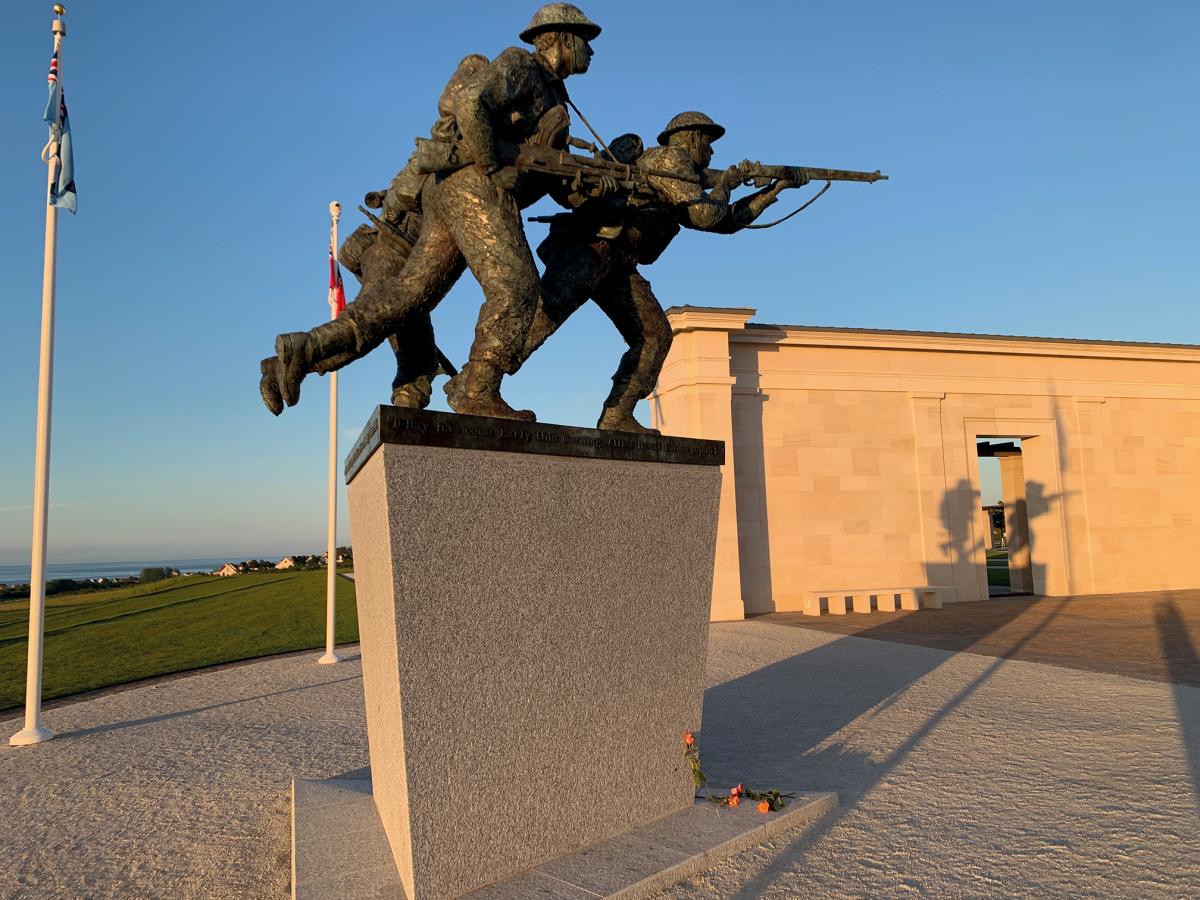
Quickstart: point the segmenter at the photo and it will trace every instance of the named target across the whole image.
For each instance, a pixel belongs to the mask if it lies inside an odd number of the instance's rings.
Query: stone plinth
[[[658,896],[678,882],[718,865],[734,854],[777,837],[791,829],[817,821],[837,807],[838,799],[834,793],[798,792],[782,811],[761,815],[750,802],[736,808],[720,807],[698,798],[689,808],[576,852],[561,856],[470,894],[471,900],[596,900],[597,896],[636,900]],[[295,780],[292,793],[293,843],[292,900],[376,900],[402,897],[404,892],[373,799],[369,770],[361,770],[323,781]]]
[[[459,895],[683,809],[693,803],[692,778],[682,756],[681,732],[699,728],[722,453],[721,443],[626,434],[380,407],[347,461],[373,795],[403,884],[411,900]]]

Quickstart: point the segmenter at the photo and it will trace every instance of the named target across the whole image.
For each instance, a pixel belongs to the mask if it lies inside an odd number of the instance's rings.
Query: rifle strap
[[[787,215],[775,221],[764,224],[750,224],[743,227],[747,229],[767,229],[783,223],[803,211],[823,195],[830,188],[832,181],[827,181],[820,191],[795,210]]]
[[[576,114],[603,148],[608,154],[610,159],[616,161],[610,150],[608,146],[591,125],[587,119],[566,93],[564,88],[563,94],[565,101]]]

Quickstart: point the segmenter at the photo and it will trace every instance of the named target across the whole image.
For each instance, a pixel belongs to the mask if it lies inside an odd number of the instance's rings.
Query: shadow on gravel
[[[1155,618],[1165,663],[1172,676],[1172,692],[1191,776],[1193,792],[1200,810],[1200,713],[1194,705],[1189,705],[1183,695],[1190,690],[1185,684],[1200,670],[1200,656],[1187,633],[1185,621],[1174,600],[1168,599],[1155,608]]]
[[[702,728],[704,768],[715,786],[743,782],[757,786],[839,792],[840,806],[814,825],[733,896],[747,900],[761,896],[779,874],[799,864],[807,850],[855,808],[858,803],[970,697],[982,687],[1005,662],[1044,629],[1060,613],[1065,602],[1061,602],[1004,655],[993,659],[987,668],[938,708],[899,746],[884,757],[846,751],[835,738],[840,731],[863,717],[873,717],[895,703],[910,687],[942,664],[944,656],[926,653],[898,653],[888,642],[839,640],[789,658],[706,691]],[[864,671],[878,673],[875,679],[861,677]],[[1016,616],[1025,607],[1014,606]]]
[[[361,674],[347,677],[245,697],[213,704],[121,722],[115,722],[78,730],[62,732],[57,737],[66,739],[86,737],[90,735],[144,726],[177,719],[216,709],[233,706],[252,701],[291,694],[338,683],[361,679]]]

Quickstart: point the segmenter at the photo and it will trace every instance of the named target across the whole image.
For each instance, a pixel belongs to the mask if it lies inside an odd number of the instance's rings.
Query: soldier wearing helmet
[[[553,3],[539,9],[520,37],[534,46],[533,52],[511,47],[471,75],[453,97],[452,131],[459,154],[474,165],[427,179],[419,196],[424,215],[420,235],[399,274],[365,284],[356,299],[334,320],[306,332],[282,334],[276,340],[278,364],[274,366],[279,394],[287,406],[298,402],[300,383],[308,372],[339,367],[373,349],[412,319],[429,313],[469,266],[485,293],[469,361],[447,387],[449,403],[456,412],[532,420],[533,413],[511,409],[499,395],[500,379],[519,367],[523,343],[539,301],[539,277],[520,221],[520,210],[549,193],[566,206],[570,202],[562,186],[539,175],[522,176],[513,187],[505,187],[495,178],[502,165],[501,145],[530,143],[565,148],[569,124],[563,79],[587,71],[592,55],[590,43],[602,30],[571,3]],[[424,352],[399,354],[410,381],[436,373],[436,355]]]
[[[572,314],[590,298],[607,314],[629,346],[613,376],[613,387],[603,406],[597,427],[610,430],[650,432],[633,418],[633,407],[653,389],[673,338],[665,313],[637,266],[654,262],[683,227],[717,233],[733,233],[752,223],[792,182],[778,181],[731,204],[729,192],[743,181],[740,167],[729,167],[707,193],[698,183],[651,175],[650,192],[591,199],[573,212],[554,217],[549,235],[536,251],[546,266],[542,281],[542,300],[523,348],[522,363]],[[684,112],[674,117],[658,137],[659,146],[628,160],[654,170],[703,177],[712,156],[711,146],[726,130],[702,112]]]

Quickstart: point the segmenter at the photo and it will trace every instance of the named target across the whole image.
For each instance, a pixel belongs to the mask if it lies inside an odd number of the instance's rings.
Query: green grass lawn
[[[1008,565],[1008,553],[1006,549],[985,549],[985,555],[987,563],[987,579],[989,586],[1011,587]]]
[[[198,576],[180,577],[128,588],[54,596],[47,600],[42,696],[47,699],[167,673],[294,650],[323,647],[325,638],[326,570],[245,575],[233,577]],[[28,601],[0,602],[0,710],[24,704],[28,629]],[[357,641],[358,631],[353,582],[337,579],[338,612],[336,634],[337,643]]]

